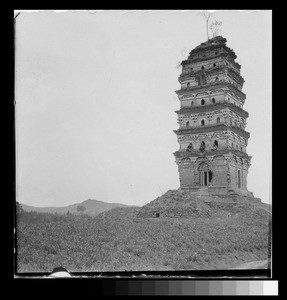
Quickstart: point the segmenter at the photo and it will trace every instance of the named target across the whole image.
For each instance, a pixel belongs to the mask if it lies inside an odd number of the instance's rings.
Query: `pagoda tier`
[[[180,90],[174,91],[178,94],[179,100],[183,100],[187,101],[188,97],[190,99],[199,97],[202,95],[210,96],[219,92],[223,93],[226,96],[230,96],[230,98],[234,98],[234,100],[242,105],[244,104],[246,97],[246,96],[243,92],[239,90],[232,84],[228,82],[225,82],[221,80],[222,81],[211,82],[213,83],[207,83],[204,85],[198,85],[194,86],[190,86],[186,85],[187,86],[182,86]]]
[[[214,62],[212,68],[206,70],[205,73],[207,78],[214,79],[213,77],[224,74],[224,78],[226,82],[229,82],[234,83],[235,86],[238,85],[242,87],[244,80],[239,73],[237,73],[234,69],[227,65],[226,66],[224,62],[217,62],[217,64],[215,63]],[[182,83],[195,80],[197,76],[198,76],[204,71],[202,70],[193,71],[189,69],[179,76],[179,82]]]
[[[241,67],[235,60],[237,57],[234,51],[226,45],[227,40],[221,36],[218,36],[212,39],[211,39],[206,42],[202,43],[190,52],[187,60],[182,61],[182,65],[188,64],[188,63],[192,62],[194,63],[208,60],[210,58],[224,57],[238,69],[240,70]]]

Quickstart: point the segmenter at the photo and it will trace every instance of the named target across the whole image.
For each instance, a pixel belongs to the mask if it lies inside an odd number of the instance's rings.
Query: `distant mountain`
[[[80,203],[76,203],[71,205],[60,207],[38,207],[21,204],[23,210],[28,212],[30,211],[34,211],[44,213],[53,213],[64,214],[68,212],[68,211],[73,214],[78,214],[82,213],[78,210],[79,205],[80,206],[84,207],[83,212],[84,213],[93,216],[97,215],[101,213],[117,207],[129,207],[129,205],[125,205],[120,203],[109,203],[101,201],[89,199]]]

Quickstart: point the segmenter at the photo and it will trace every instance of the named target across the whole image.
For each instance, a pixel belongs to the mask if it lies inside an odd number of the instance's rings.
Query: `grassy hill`
[[[82,215],[63,215],[58,219],[51,219],[35,224],[27,222],[25,218],[19,217],[17,236],[18,260],[18,272],[42,271],[49,272],[56,266],[64,266],[70,271],[124,271],[167,270],[230,269],[250,262],[267,260],[270,253],[270,217],[269,208],[258,199],[252,199],[237,197],[194,197],[190,193],[177,190],[169,192],[142,207],[118,207],[102,213],[94,217]],[[157,218],[156,212],[160,214]]]
[[[80,206],[84,207],[84,213],[93,216],[98,215],[98,214],[116,207],[124,207],[128,206],[120,203],[109,203],[101,201],[89,199],[88,200],[81,202],[83,203],[78,203],[67,206],[61,207],[36,207],[23,204],[21,204],[22,208],[26,211],[28,212],[32,211],[44,213],[50,213],[65,214],[69,212],[73,214],[78,214],[82,213],[78,211],[78,207]]]

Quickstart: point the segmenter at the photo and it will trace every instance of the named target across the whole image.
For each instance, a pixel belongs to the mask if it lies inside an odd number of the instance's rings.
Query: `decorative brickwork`
[[[244,81],[240,73],[240,65],[234,61],[237,57],[233,50],[226,46],[226,39],[218,36],[202,44],[191,51],[187,59],[182,62],[182,72],[179,78],[181,89],[176,92],[180,101],[180,108],[177,112],[179,128],[175,131],[179,145],[179,150],[174,153],[178,167],[181,189],[186,189],[197,194],[236,194],[253,196],[247,189],[247,176],[251,158],[246,152],[247,145],[250,134],[245,130],[248,113],[243,108],[247,96],[241,91]]]

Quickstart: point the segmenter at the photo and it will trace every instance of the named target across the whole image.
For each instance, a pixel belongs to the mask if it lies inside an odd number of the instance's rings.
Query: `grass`
[[[18,272],[50,272],[56,265],[66,267],[70,272],[93,271],[151,270],[218,269],[231,268],[249,261],[268,259],[268,216],[260,210],[250,211],[235,218],[230,217],[222,218],[205,217],[187,218],[138,218],[139,208],[116,208],[95,217],[70,215],[55,216],[48,214],[22,212],[18,218],[17,227],[17,266]]]

